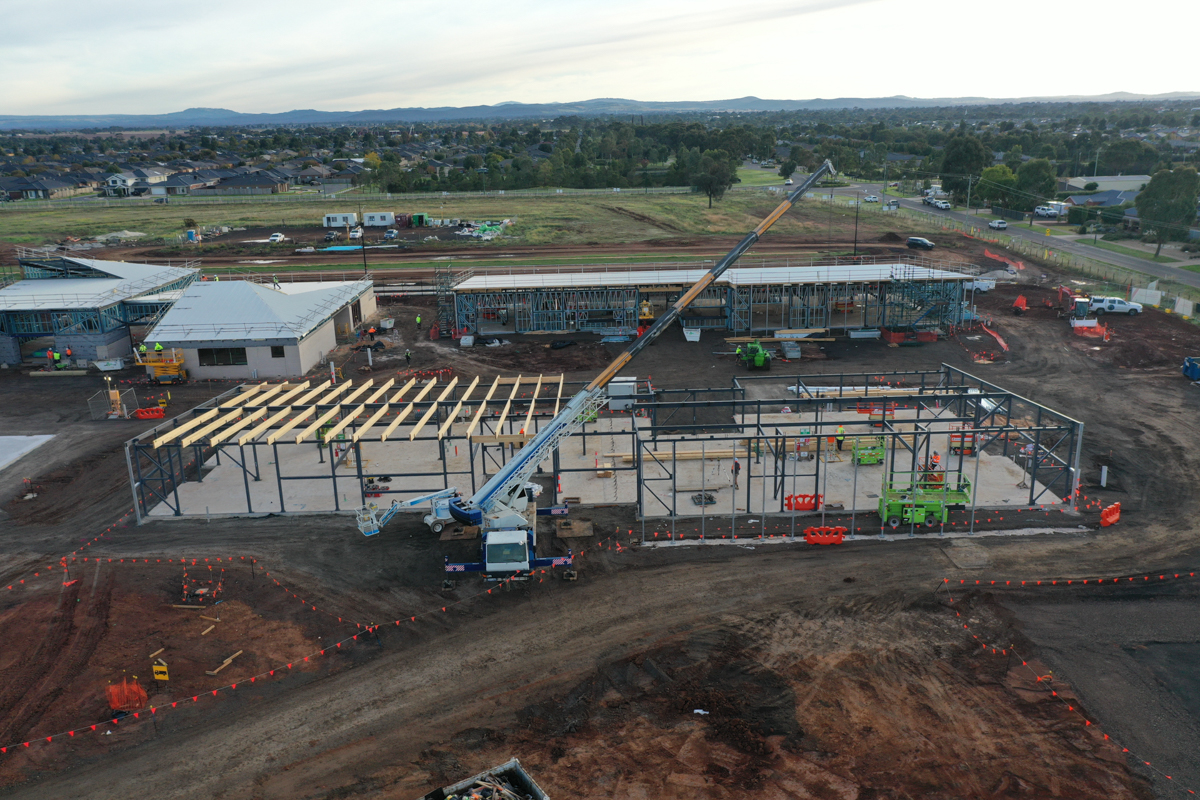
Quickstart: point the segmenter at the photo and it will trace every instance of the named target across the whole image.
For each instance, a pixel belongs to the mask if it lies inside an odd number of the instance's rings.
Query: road
[[[1094,261],[1129,269],[1157,278],[1167,279],[1186,286],[1200,288],[1200,274],[1169,265],[1099,249],[1061,237],[1047,236],[1036,226],[1016,224],[1009,226],[1005,233],[1057,251],[1088,258]],[[977,216],[956,209],[939,210],[913,199],[900,199],[900,205],[904,208],[933,216],[947,217],[976,227],[982,232],[987,230],[986,221]],[[858,194],[883,196],[884,185],[864,183],[834,190],[838,194],[850,196]]]

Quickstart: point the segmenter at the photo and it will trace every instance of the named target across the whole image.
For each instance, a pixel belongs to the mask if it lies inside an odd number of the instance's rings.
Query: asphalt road
[[[1169,265],[1103,250],[1060,237],[1044,235],[1036,224],[1031,227],[1027,224],[1010,224],[1005,233],[1061,252],[1073,254],[1099,262],[1134,270],[1152,277],[1167,279],[1183,285],[1200,288],[1200,274]],[[934,216],[948,217],[974,226],[982,232],[987,230],[987,221],[978,216],[955,209],[939,210],[912,199],[900,199],[900,205],[904,208]],[[863,184],[835,190],[836,194],[853,195],[860,193],[864,196],[871,194],[883,196],[883,184]]]

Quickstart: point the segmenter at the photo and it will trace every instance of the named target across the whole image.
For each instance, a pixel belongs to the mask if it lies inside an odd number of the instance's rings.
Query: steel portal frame
[[[1083,425],[1072,418],[944,363],[939,369],[900,372],[738,376],[725,388],[655,390],[640,382],[629,431],[604,430],[592,422],[551,455],[551,475],[594,472],[594,468],[572,468],[562,464],[562,447],[578,447],[584,456],[597,435],[609,447],[625,446],[633,456],[627,466],[613,461],[612,470],[636,475],[636,515],[646,520],[650,507],[668,509],[670,518],[697,516],[678,507],[678,452],[703,448],[746,447],[762,468],[744,473],[746,509],[755,493],[761,493],[763,514],[786,514],[785,497],[800,487],[819,495],[826,471],[819,456],[812,459],[811,472],[801,473],[793,444],[799,437],[828,438],[839,424],[849,427],[847,435],[869,433],[886,439],[890,471],[915,471],[945,432],[934,427],[952,425],[975,438],[977,450],[1015,461],[1029,477],[1028,505],[1055,504],[1074,511],[1078,494]],[[312,443],[265,443],[260,435],[247,443],[170,442],[155,448],[154,439],[215,410],[218,415],[230,410],[251,387],[239,386],[125,443],[130,478],[139,524],[154,505],[164,503],[174,517],[200,516],[183,514],[178,489],[184,481],[203,481],[209,459],[220,465],[222,456],[240,473],[246,509],[233,515],[256,515],[249,486],[261,480],[260,449],[278,466],[281,447],[312,447]],[[439,440],[437,433],[461,395],[456,386],[440,404],[430,398],[413,404],[414,420],[433,407],[432,423],[417,441],[437,440],[440,470],[389,474],[404,481],[404,489],[383,490],[382,494],[407,495],[436,491],[454,485],[475,490],[553,415],[549,394],[539,394],[532,415],[524,398],[506,415],[484,416],[468,438],[463,424]],[[284,481],[324,481],[338,512],[366,504],[371,477],[364,473],[361,444],[381,441],[378,433],[355,440],[353,434],[383,403],[318,404],[310,409],[318,416],[332,411],[326,427],[357,414],[345,427],[347,438],[319,445],[320,471],[286,475],[276,469],[280,513],[289,513],[284,500]],[[829,419],[829,413],[854,409],[862,402],[904,404],[916,415],[903,421],[906,429],[884,419],[879,428]],[[966,456],[950,457],[943,467],[948,476],[971,477]],[[290,407],[269,404],[247,401],[240,407],[270,417]],[[785,403],[794,410],[795,422],[763,421]],[[350,479],[358,486],[357,496],[340,501],[338,479]],[[448,457],[453,448],[466,448],[467,468],[452,469]],[[354,467],[339,471],[340,456],[349,448],[355,453]],[[557,502],[560,482],[553,479],[549,490]]]

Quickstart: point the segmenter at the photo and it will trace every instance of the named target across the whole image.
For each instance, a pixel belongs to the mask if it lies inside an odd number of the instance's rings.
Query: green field
[[[736,186],[752,186],[783,185],[784,179],[778,175],[778,168],[763,169],[759,168],[739,168],[736,173],[740,181]]]
[[[1079,242],[1113,252],[1144,259],[1160,263],[1177,263],[1178,259],[1161,256],[1154,256],[1153,254],[1101,240],[1091,241],[1084,239],[1080,239]]]
[[[362,201],[361,208],[430,213],[432,217],[477,220],[515,219],[504,238],[480,247],[553,244],[574,245],[650,242],[669,244],[671,240],[700,244],[707,235],[742,235],[754,228],[780,201],[768,192],[731,192],[709,210],[707,197],[692,194],[517,196],[470,197],[450,195],[423,203],[379,200]],[[312,228],[314,240],[320,231],[323,213],[360,210],[359,201],[349,201],[324,203],[278,201],[163,205],[135,201],[126,205],[77,205],[52,207],[16,204],[0,209],[0,241],[28,246],[62,241],[68,237],[85,238],[125,229],[148,234],[139,244],[158,244],[153,240],[173,237],[185,231],[185,217],[201,226]],[[853,208],[840,206],[830,211],[829,204],[803,200],[774,226],[772,233],[804,237],[815,243],[848,236],[853,223]],[[865,241],[899,225],[904,229],[926,229],[921,224],[865,212],[860,220],[860,240]],[[204,246],[186,249],[189,254],[203,256]],[[264,245],[261,254],[278,252]]]

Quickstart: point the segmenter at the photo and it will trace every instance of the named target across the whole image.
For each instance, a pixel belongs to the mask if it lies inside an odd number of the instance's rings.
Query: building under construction
[[[963,321],[967,307],[964,287],[979,270],[969,264],[938,262],[905,254],[900,258],[778,259],[754,261],[745,259],[715,280],[682,314],[679,322],[685,330],[714,330],[744,335],[782,329],[945,331]],[[443,272],[438,278],[439,315],[444,331],[459,335],[570,332],[628,335],[663,311],[710,268],[709,263],[687,268],[587,267],[531,272],[515,269],[503,274],[491,269],[484,274]]]
[[[862,516],[861,526],[890,522],[891,512],[876,519],[881,495],[946,492],[942,505],[973,516],[977,508],[1073,507],[1078,483],[1082,425],[1069,417],[950,366],[904,373],[738,376],[726,387],[660,390],[634,378],[612,383],[609,405],[549,455],[533,478],[545,487],[545,501],[581,506],[625,504],[646,520],[742,514],[792,516],[831,507]],[[243,384],[126,443],[138,519],[202,516],[350,512],[372,502],[382,507],[451,487],[469,496],[525,446],[579,389],[557,375],[492,379],[322,383]],[[897,525],[910,521],[911,501],[898,500]],[[740,484],[730,468],[736,459],[741,463]],[[835,441],[840,426],[846,441]]]

